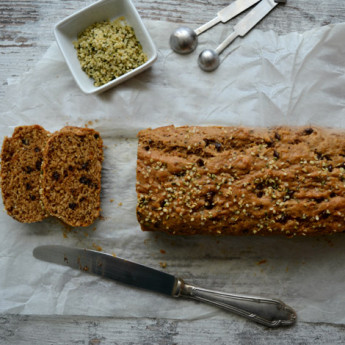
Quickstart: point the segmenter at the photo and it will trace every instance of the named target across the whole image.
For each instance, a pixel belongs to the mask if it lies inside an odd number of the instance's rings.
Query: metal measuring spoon
[[[239,36],[242,37],[245,35],[259,22],[274,8],[280,3],[285,3],[287,0],[262,0],[258,5],[241,20],[234,26],[233,31],[215,50],[211,49],[207,49],[202,51],[198,57],[198,61],[199,67],[203,70],[208,72],[213,71],[219,67],[220,61],[219,56],[228,45]]]
[[[228,6],[220,11],[215,18],[205,24],[194,30],[188,27],[182,27],[178,28],[171,34],[170,39],[170,47],[177,53],[182,54],[186,54],[190,53],[195,50],[198,43],[198,39],[197,36],[209,29],[220,22],[225,23],[261,0],[237,0]]]

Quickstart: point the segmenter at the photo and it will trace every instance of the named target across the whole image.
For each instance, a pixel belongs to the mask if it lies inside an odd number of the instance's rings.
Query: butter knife
[[[288,326],[294,324],[297,318],[295,311],[280,300],[226,293],[200,288],[186,283],[181,279],[167,273],[108,254],[97,251],[85,249],[73,248],[57,245],[48,245],[35,248],[33,254],[37,259],[74,268],[89,273],[94,274],[126,284],[175,297],[184,297],[208,303],[242,316],[250,320],[269,327]]]

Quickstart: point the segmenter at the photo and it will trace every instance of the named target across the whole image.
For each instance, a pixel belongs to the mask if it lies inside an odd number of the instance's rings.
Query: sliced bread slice
[[[16,127],[11,138],[5,137],[2,148],[1,157],[1,190],[5,209],[9,215],[18,221],[25,223],[31,223],[43,220],[48,216],[40,201],[40,195],[39,188],[42,161],[43,159],[43,151],[50,133],[37,124],[30,126],[24,126]]]
[[[81,226],[83,227],[91,225],[100,214],[101,173],[103,157],[103,142],[98,132],[92,129],[75,127],[68,126],[52,134],[48,141],[44,151],[44,155],[42,167],[41,186],[41,197],[44,207],[48,213],[60,219],[67,224],[74,227]]]

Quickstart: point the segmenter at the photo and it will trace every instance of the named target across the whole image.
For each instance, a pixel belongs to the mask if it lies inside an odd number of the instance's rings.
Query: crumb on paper
[[[331,239],[326,239],[326,243],[331,247],[335,246],[334,245],[334,244]]]
[[[85,128],[89,128],[89,126],[93,126],[93,121],[89,120],[91,121],[89,121],[86,123],[84,125]]]
[[[118,206],[122,206],[123,204],[124,203],[120,202],[119,201]]]
[[[114,199],[110,199],[110,203],[113,203],[114,201]]]
[[[267,260],[266,259],[262,259],[264,260],[259,260],[261,261],[257,262],[257,265],[259,265],[267,263]]]
[[[165,254],[166,254],[166,251],[164,249],[160,249],[160,253]]]
[[[95,250],[99,251],[103,251],[103,248],[100,246],[94,243],[93,242],[92,246]]]
[[[101,339],[95,338],[94,338],[90,340],[89,344],[92,345],[97,345],[101,344]]]
[[[114,257],[118,256],[113,252],[110,254]]]
[[[60,223],[63,227],[62,228],[63,237],[66,238],[68,238],[68,234],[72,232],[73,230],[74,229],[70,226],[64,223],[59,221],[59,225]]]
[[[163,269],[167,267],[167,263],[165,262],[160,262],[159,264],[162,269],[163,267]]]

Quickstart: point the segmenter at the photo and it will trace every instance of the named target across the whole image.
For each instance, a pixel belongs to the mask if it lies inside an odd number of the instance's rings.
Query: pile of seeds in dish
[[[87,73],[90,78],[94,79],[94,85],[99,86],[103,85],[132,70],[147,62],[147,57],[142,48],[141,44],[137,39],[133,28],[129,26],[124,17],[121,17],[111,22],[107,21],[93,24],[87,28],[78,36],[78,40],[74,42],[74,46],[77,51],[77,55],[81,65],[82,70]]]

